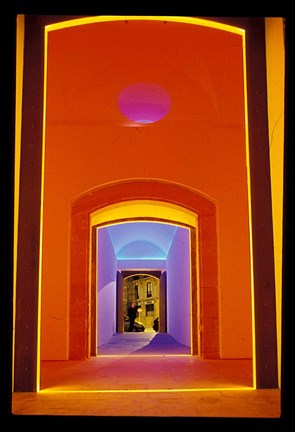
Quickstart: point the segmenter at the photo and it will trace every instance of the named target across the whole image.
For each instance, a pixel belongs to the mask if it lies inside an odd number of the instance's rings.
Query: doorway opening
[[[188,303],[191,309],[186,315],[191,315],[191,355],[199,354],[200,358],[220,358],[219,347],[219,310],[216,211],[215,203],[199,192],[177,185],[158,180],[148,181],[140,178],[136,181],[118,182],[100,187],[80,197],[72,204],[71,259],[71,268],[76,269],[71,273],[70,320],[69,360],[82,360],[96,355],[98,343],[104,344],[116,331],[116,273],[118,269],[125,270],[162,269],[163,255],[155,256],[153,260],[138,259],[136,267],[130,255],[124,255],[111,259],[115,254],[108,227],[136,221],[155,222],[188,228],[190,235],[191,270],[184,273],[191,278],[191,299]],[[169,280],[173,280],[176,287],[174,294],[180,298],[169,303],[169,295],[167,299],[167,325],[168,331],[184,335],[186,326],[182,319],[181,325],[170,317],[179,316],[178,305],[183,305],[183,294],[181,282],[177,283],[180,273],[177,265],[171,265],[171,272],[168,272],[168,294],[169,292]],[[78,254],[83,244],[86,254]],[[129,251],[137,244],[132,241]],[[101,241],[105,241],[104,247],[99,247]],[[102,236],[101,240],[97,237],[99,232]],[[178,260],[182,260],[181,250]],[[122,254],[126,249],[119,248]],[[98,293],[97,282],[101,287]],[[104,341],[100,337],[107,337]]]
[[[152,332],[152,339],[158,333],[157,340],[179,344],[187,348],[186,353],[191,353],[193,345],[192,340],[192,321],[197,319],[196,312],[193,317],[193,304],[197,305],[196,276],[192,277],[192,261],[196,264],[195,242],[191,239],[196,235],[193,227],[155,219],[143,220],[134,219],[122,221],[93,228],[93,235],[95,239],[92,243],[92,271],[91,306],[92,314],[96,319],[92,319],[91,335],[92,347],[91,354],[96,356],[102,352],[115,335],[127,333],[143,333],[149,342]],[[134,331],[130,332],[130,326],[128,309],[132,303],[138,307]],[[160,338],[159,334],[168,334]],[[193,352],[197,354],[197,345]],[[124,339],[116,337],[120,342]],[[194,293],[191,286],[195,288]]]
[[[147,273],[143,273],[141,274],[135,274],[130,276],[126,276],[123,280],[124,317],[124,332],[129,332],[129,325],[130,321],[128,313],[129,307],[133,304],[138,307],[137,316],[134,327],[134,332],[148,331],[150,332],[154,331],[159,332],[161,326],[160,323],[164,322],[164,328],[161,328],[162,331],[166,332],[166,298],[162,299],[162,295],[166,296],[166,286],[160,291],[160,277],[155,277]]]

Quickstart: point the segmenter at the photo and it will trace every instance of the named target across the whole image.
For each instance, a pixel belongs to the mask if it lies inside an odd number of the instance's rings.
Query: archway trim
[[[91,278],[90,266],[91,256],[91,224],[91,214],[110,205],[128,203],[138,200],[148,200],[152,202],[161,202],[163,206],[175,205],[191,215],[194,214],[198,216],[198,240],[197,245],[199,260],[199,295],[201,306],[199,310],[200,318],[200,355],[205,358],[219,358],[218,286],[216,211],[215,203],[199,192],[178,184],[152,179],[134,179],[136,180],[121,181],[98,187],[75,199],[72,204],[70,283],[70,359],[87,359],[90,354],[90,333],[89,314],[90,295],[89,282]],[[193,259],[191,272],[196,275],[197,269],[197,260]],[[193,332],[197,331],[196,325],[193,325]],[[197,316],[197,311],[193,311],[193,315]],[[193,291],[197,289],[196,282]],[[195,303],[193,309],[198,307]]]

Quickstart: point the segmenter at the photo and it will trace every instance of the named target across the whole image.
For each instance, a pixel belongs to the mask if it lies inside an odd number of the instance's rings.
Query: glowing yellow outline
[[[45,29],[44,38],[44,72],[43,95],[43,120],[42,143],[42,152],[41,175],[41,191],[40,214],[40,234],[39,257],[39,264],[38,287],[38,309],[37,332],[37,356],[36,379],[36,387],[38,392],[40,389],[40,378],[41,356],[41,315],[42,275],[42,263],[43,241],[43,229],[44,207],[44,183],[45,161],[45,147],[46,125],[46,111],[47,89],[47,69],[48,53],[47,49],[48,41],[48,35]]]
[[[100,16],[96,17],[89,17],[70,20],[48,25],[44,27],[44,88],[43,111],[42,157],[41,203],[40,216],[40,241],[39,264],[38,299],[38,329],[37,352],[37,391],[40,391],[40,343],[41,315],[42,255],[43,231],[44,186],[45,149],[46,109],[47,68],[47,55],[48,35],[49,31],[58,30],[75,26],[100,22],[127,20],[150,20],[176,22],[203,26],[233,33],[241,35],[243,39],[244,77],[244,84],[245,98],[244,102],[245,108],[245,132],[247,160],[248,190],[249,220],[250,242],[251,276],[252,308],[252,334],[254,338],[252,341],[253,355],[253,379],[256,388],[256,361],[255,338],[254,292],[253,262],[252,243],[252,223],[251,210],[250,177],[249,154],[248,124],[247,103],[246,66],[245,34],[245,30],[232,26],[208,20],[188,17],[146,16]]]
[[[157,200],[143,199],[138,200],[132,200],[119,202],[119,203],[106,206],[102,209],[92,212],[90,221],[92,226],[103,224],[108,225],[108,221],[112,221],[110,225],[116,224],[117,219],[119,224],[123,222],[119,219],[143,218],[154,217],[165,218],[165,222],[161,221],[155,221],[155,223],[165,223],[175,225],[175,221],[186,225],[195,227],[197,215],[191,211],[186,209],[185,211],[181,206],[174,204]],[[167,211],[169,208],[169,212],[163,216],[163,209]],[[159,208],[160,211],[156,212]],[[130,221],[131,223],[135,221]]]
[[[132,354],[132,358],[142,357],[146,358],[155,357],[191,357],[191,354],[146,354]],[[100,358],[123,358],[128,357],[129,360],[130,358],[130,354],[123,354],[119,355],[111,354],[99,354],[95,357]]]
[[[192,17],[166,16],[121,16],[111,15],[109,16],[105,16],[87,17],[75,19],[70,20],[48,25],[46,27],[48,31],[52,31],[81,25],[90,24],[101,22],[120,21],[136,21],[140,20],[155,21],[162,21],[182,23],[202,26],[205,27],[213,28],[241,35],[245,33],[245,30],[237,27],[204,19]]]
[[[252,213],[251,198],[251,183],[250,166],[249,143],[248,118],[248,110],[247,87],[246,58],[246,39],[245,34],[242,35],[243,47],[243,70],[244,92],[244,102],[245,124],[245,133],[246,155],[247,180],[248,196],[248,211],[249,233],[250,264],[250,273],[251,281],[250,279],[251,291],[251,307],[252,329],[252,349],[253,385],[256,389],[256,347],[255,324],[255,308],[254,285],[254,276],[253,253]]]
[[[42,390],[38,393],[44,394],[67,393],[161,393],[182,392],[180,393],[187,392],[193,392],[222,391],[251,391],[256,390],[252,387],[247,387],[242,386],[240,387],[221,387],[211,388],[213,387],[207,388],[194,388],[158,389],[116,389],[86,390],[52,390],[46,389]]]

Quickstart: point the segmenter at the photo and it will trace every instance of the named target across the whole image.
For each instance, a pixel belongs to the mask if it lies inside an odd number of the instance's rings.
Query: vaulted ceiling
[[[117,259],[163,259],[165,260],[168,254],[176,232],[179,229],[184,229],[173,225],[154,222],[132,222],[113,225],[106,228],[108,232],[117,257]]]

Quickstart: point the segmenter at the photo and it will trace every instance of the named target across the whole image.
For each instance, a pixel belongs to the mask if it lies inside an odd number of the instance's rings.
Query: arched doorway
[[[212,200],[195,190],[173,183],[157,180],[139,179],[108,184],[91,191],[76,199],[72,204],[70,283],[70,359],[87,359],[90,354],[90,313],[89,309],[90,297],[89,281],[93,280],[94,274],[90,271],[92,258],[91,248],[96,247],[91,231],[91,222],[90,215],[108,206],[136,201],[147,200],[151,203],[160,201],[164,206],[178,206],[184,211],[198,216],[198,235],[190,241],[194,242],[191,249],[194,255],[192,262],[192,291],[196,296],[197,282],[196,266],[199,261],[199,270],[198,279],[200,304],[198,317],[197,302],[193,300],[192,304],[193,327],[192,344],[197,346],[199,337],[199,355],[205,358],[219,358],[218,297],[217,239],[216,220],[216,209],[215,204]],[[199,326],[195,325],[199,319]]]

